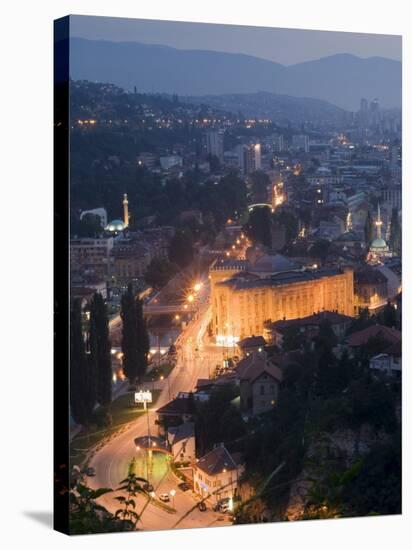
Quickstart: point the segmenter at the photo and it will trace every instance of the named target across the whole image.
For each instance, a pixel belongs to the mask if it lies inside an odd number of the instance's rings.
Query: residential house
[[[167,439],[170,446],[172,457],[174,462],[181,463],[188,462],[192,463],[195,459],[195,427],[193,422],[186,422],[175,427],[169,427],[167,434]]]
[[[254,353],[243,359],[237,364],[236,371],[239,382],[240,390],[240,409],[244,414],[253,416],[270,410],[276,405],[278,398],[280,385],[282,381],[282,372],[279,367],[268,360],[264,352],[260,353]]]
[[[212,503],[217,503],[220,499],[227,498],[233,498],[238,494],[239,481],[244,471],[240,453],[235,453],[231,454],[226,448],[223,443],[221,443],[195,463],[193,470],[193,477],[194,491],[203,498],[210,497],[208,501]]]

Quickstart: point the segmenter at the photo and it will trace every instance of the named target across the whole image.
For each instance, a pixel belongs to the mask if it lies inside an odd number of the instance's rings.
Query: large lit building
[[[333,311],[350,316],[354,316],[354,292],[353,271],[350,267],[309,270],[300,269],[286,258],[279,255],[259,257],[253,264],[249,260],[239,261],[225,261],[215,262],[210,271],[212,315],[212,330],[216,343],[229,346],[248,336],[264,335],[264,322],[300,318],[324,311]]]
[[[213,131],[207,132],[206,137],[206,145],[208,154],[216,156],[220,162],[223,162],[224,148],[224,132],[221,130],[215,130]]]
[[[261,162],[261,148],[260,143],[256,143],[248,146],[242,145],[237,146],[237,152],[238,156],[239,168],[241,172],[247,175],[252,173],[261,169],[262,165]]]

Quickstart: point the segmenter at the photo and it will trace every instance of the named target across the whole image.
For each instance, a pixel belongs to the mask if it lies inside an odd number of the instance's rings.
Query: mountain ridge
[[[176,93],[189,96],[216,95],[265,91],[281,95],[321,99],[347,110],[358,110],[360,97],[373,98],[378,97],[385,108],[401,107],[401,62],[378,56],[363,58],[348,53],[336,54],[311,61],[307,61],[291,65],[285,65],[250,55],[197,49],[183,50],[159,44],[145,44],[137,42],[114,42],[101,40],[97,41],[72,37],[70,47],[71,77],[76,80],[107,81],[130,90],[135,86],[142,92]]]

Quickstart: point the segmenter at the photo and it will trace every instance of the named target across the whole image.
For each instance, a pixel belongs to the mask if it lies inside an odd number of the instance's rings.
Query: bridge
[[[256,208],[267,207],[271,209],[272,209],[272,204],[268,203],[257,203],[249,205],[248,206],[248,211],[251,212]]]
[[[168,305],[160,304],[153,304],[151,303],[147,304],[143,307],[143,311],[144,315],[171,315],[179,313],[190,313],[196,311],[196,307],[192,305],[187,304],[183,303],[166,304]]]

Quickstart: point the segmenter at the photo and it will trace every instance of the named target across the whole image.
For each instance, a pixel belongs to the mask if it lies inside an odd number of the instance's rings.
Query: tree
[[[336,366],[336,358],[332,351],[331,347],[324,347],[321,351],[318,361],[316,376],[316,393],[322,398],[326,399],[333,395],[335,395],[339,389],[339,385],[338,374]]]
[[[298,236],[299,228],[299,223],[297,218],[291,211],[286,209],[282,207],[278,207],[272,217],[273,221],[278,225],[284,225],[286,232],[286,238],[287,244],[294,240]]]
[[[384,325],[391,328],[397,328],[398,323],[398,319],[397,312],[394,306],[388,301],[379,316],[382,323]]]
[[[110,405],[111,401],[112,383],[111,351],[109,335],[107,309],[103,299],[100,293],[95,293],[90,304],[90,322],[89,335],[90,357],[95,366],[96,380],[96,397],[97,401],[103,408],[107,409]]]
[[[121,486],[117,489],[120,491],[125,491],[128,496],[117,496],[116,499],[123,507],[117,510],[114,517],[121,519],[125,528],[129,530],[130,527],[135,529],[140,516],[135,510],[136,506],[136,502],[135,498],[139,493],[146,494],[141,483],[147,483],[147,480],[136,476],[135,472],[135,458],[133,458],[129,465],[128,476],[120,482]]]
[[[248,221],[244,228],[245,231],[251,240],[256,243],[260,243],[267,247],[271,247],[271,218],[270,209],[267,207],[257,207],[250,213]]]
[[[139,298],[134,296],[132,285],[130,283],[126,292],[122,295],[121,302],[122,337],[123,366],[125,375],[129,380],[131,384],[135,383],[137,378],[139,383],[146,370],[148,362],[147,357],[150,349],[149,338],[145,321],[143,315],[143,303]]]
[[[175,274],[177,270],[175,265],[166,259],[164,258],[153,258],[147,268],[144,274],[144,278],[147,284],[148,284],[154,288],[157,289],[164,287]]]
[[[270,184],[270,177],[264,172],[260,170],[250,173],[249,180],[251,185],[252,193],[252,199],[253,203],[266,203],[268,199],[268,187]]]
[[[103,230],[101,223],[100,217],[96,215],[92,214],[86,214],[82,219],[78,220],[76,226],[72,229],[72,233],[75,232],[80,238],[85,237],[95,238],[101,234]]]
[[[85,351],[85,345],[82,328],[81,309],[80,300],[75,300],[72,305],[70,316],[70,399],[71,413],[76,423],[87,426],[91,419],[95,401],[93,363],[88,360]]]
[[[194,255],[193,241],[193,237],[191,231],[186,228],[177,230],[175,235],[171,241],[169,249],[169,260],[174,263],[183,268],[187,267],[193,259]]]
[[[301,348],[305,342],[305,338],[302,332],[296,327],[292,326],[286,330],[283,336],[282,345],[282,349],[284,352],[289,351],[293,351]]]
[[[331,242],[326,239],[318,239],[310,246],[309,250],[309,254],[314,257],[318,258],[323,262],[326,260],[330,247]]]
[[[368,210],[365,222],[364,230],[365,238],[366,245],[369,247],[374,238],[374,226],[372,217],[370,211]]]
[[[392,212],[390,228],[390,245],[393,251],[399,256],[401,252],[401,241],[402,233],[399,221],[399,216],[397,208],[393,208]]]

